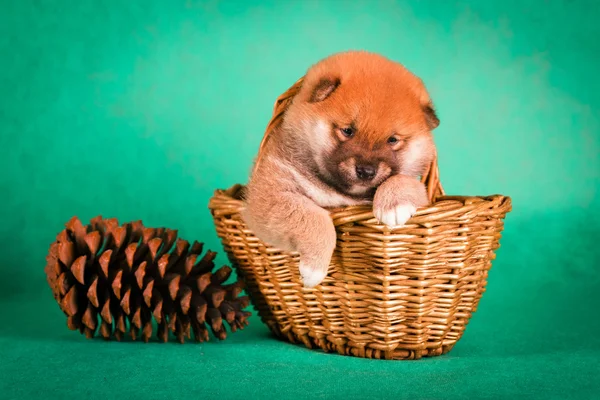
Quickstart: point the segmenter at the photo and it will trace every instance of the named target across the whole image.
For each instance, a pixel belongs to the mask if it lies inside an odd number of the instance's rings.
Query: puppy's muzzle
[[[369,164],[357,164],[355,168],[357,178],[364,181],[369,181],[373,179],[376,175],[377,173],[377,166],[376,166]]]

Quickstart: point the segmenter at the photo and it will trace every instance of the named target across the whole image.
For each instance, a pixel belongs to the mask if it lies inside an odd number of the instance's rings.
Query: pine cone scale
[[[150,278],[144,289],[142,293],[144,300],[145,303],[148,308],[152,307],[152,303],[154,284],[154,279]]]
[[[211,273],[210,271],[194,278],[190,278],[190,282],[192,279],[196,282],[195,283],[191,283],[191,285],[196,287],[199,293],[203,293],[210,284],[211,282],[212,271]]]
[[[103,252],[98,261],[102,271],[104,280],[109,278],[109,266],[112,253],[112,249],[111,251],[110,249]]]
[[[82,284],[85,284],[85,267],[87,259],[87,255],[83,255],[74,260],[70,268],[71,271],[73,275],[78,282]]]
[[[95,307],[99,307],[99,302],[98,295],[97,291],[98,279],[97,275],[94,275],[94,276],[87,292],[87,296],[89,300]]]
[[[134,257],[138,247],[138,243],[132,243],[126,247],[125,253],[127,264],[130,269],[133,268],[134,262]]]
[[[143,261],[138,267],[135,272],[134,274],[139,288],[142,289],[144,286],[144,279],[146,276],[146,268],[147,262]]]
[[[83,324],[90,329],[95,330],[97,326],[98,321],[97,320],[97,316],[95,310],[91,304],[86,308],[86,310],[83,315],[82,320]]]
[[[104,322],[108,324],[112,324],[112,315],[110,311],[110,298],[106,300],[106,301],[102,307],[101,312],[101,316]]]
[[[118,270],[113,274],[111,286],[113,292],[117,299],[121,299],[122,279],[122,270]]]
[[[182,286],[179,292],[178,299],[179,297],[179,302],[181,310],[184,315],[187,315],[189,310],[192,296],[192,290],[187,286]]]
[[[77,294],[77,290],[76,286],[72,286],[68,292],[65,295],[62,302],[63,311],[69,316],[73,316],[77,314],[78,310]]]
[[[72,263],[74,258],[75,250],[74,246],[72,242],[59,242],[59,248],[58,258],[68,269]]]
[[[92,260],[96,257],[97,253],[100,248],[102,238],[99,232],[95,231],[84,235],[84,242],[87,246],[88,249]]]
[[[121,299],[120,304],[121,307],[127,316],[131,313],[130,300],[130,290],[128,287]]]

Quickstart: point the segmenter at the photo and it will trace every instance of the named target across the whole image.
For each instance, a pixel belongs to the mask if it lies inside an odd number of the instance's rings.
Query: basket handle
[[[254,166],[253,171],[257,169],[270,134],[280,125],[284,114],[294,97],[300,91],[304,77],[301,77],[288,89],[278,97],[274,105],[272,117],[267,126],[259,147],[258,154]],[[422,176],[421,181],[425,184],[429,200],[433,203],[438,197],[446,195],[439,178],[439,170],[436,150],[436,153],[425,174]]]

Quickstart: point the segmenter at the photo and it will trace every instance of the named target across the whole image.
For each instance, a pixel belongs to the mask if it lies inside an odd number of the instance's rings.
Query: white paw
[[[416,213],[416,207],[409,203],[402,203],[393,208],[384,209],[380,209],[376,208],[373,211],[376,218],[382,223],[386,225],[391,228],[402,226]]]
[[[309,288],[313,288],[321,283],[324,279],[327,274],[328,270],[327,266],[324,268],[314,268],[314,266],[301,261],[299,265],[299,270],[304,287]]]

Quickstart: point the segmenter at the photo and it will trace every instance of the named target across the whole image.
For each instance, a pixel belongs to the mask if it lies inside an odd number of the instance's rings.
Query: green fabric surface
[[[25,0],[2,2],[0,9],[0,364],[0,399],[137,399],[192,398],[215,399],[273,398],[408,399],[593,399],[600,398],[600,196],[600,41],[599,8],[596,1],[298,1],[197,1]],[[274,102],[312,63],[329,54],[352,48],[369,49],[399,60],[424,79],[431,92],[442,123],[435,134],[443,183],[449,194],[506,194],[514,201],[481,305],[454,350],[445,356],[415,361],[376,361],[322,353],[275,340],[255,315],[246,329],[229,335],[226,341],[200,344],[109,342],[88,339],[66,328],[66,319],[52,298],[42,269],[49,244],[74,214],[85,222],[97,215],[176,229],[184,239],[201,241],[219,253],[217,264],[227,264],[206,205],[214,190],[245,181]]]

